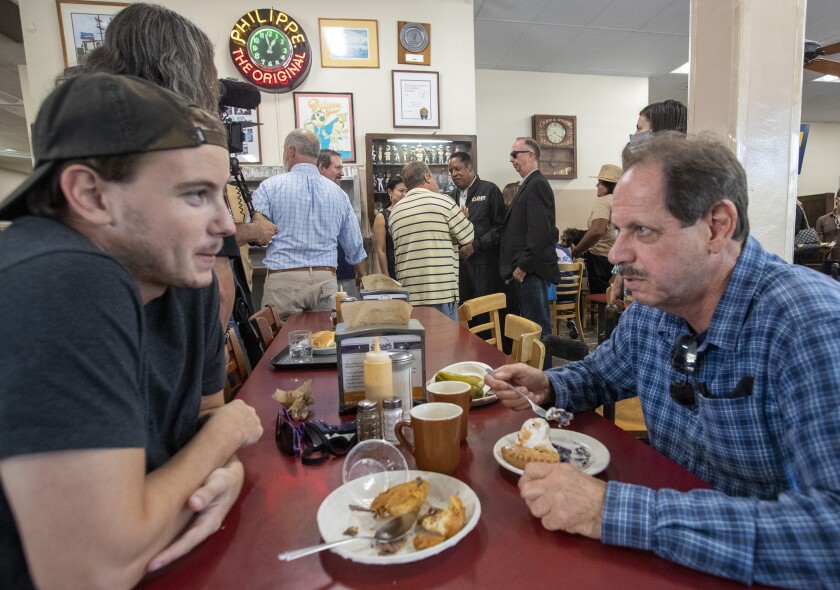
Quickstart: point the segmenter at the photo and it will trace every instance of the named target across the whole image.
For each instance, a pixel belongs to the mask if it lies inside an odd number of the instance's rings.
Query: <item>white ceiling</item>
[[[689,39],[689,0],[474,0],[476,68],[484,69],[519,70],[584,74],[649,77],[651,102],[671,98],[687,102],[687,76],[668,73],[688,61]],[[20,34],[20,26],[0,29],[0,167],[25,172],[31,169],[18,66],[25,63],[23,44],[15,40]],[[805,70],[804,79],[802,121],[840,123],[840,84],[813,83],[818,74]],[[836,0],[807,0],[806,37],[824,45],[840,41],[840,3]],[[0,23],[20,22],[16,0],[0,0]],[[23,157],[12,157],[1,154],[4,147],[20,152]]]
[[[582,74],[649,77],[650,102],[671,98],[687,102],[687,76],[669,73],[689,60],[689,0],[474,0],[476,68],[484,69],[517,70]],[[840,84],[812,82],[820,75],[806,70],[804,74],[802,121],[840,123]],[[836,0],[807,0],[806,38],[825,45],[840,41],[840,3]]]

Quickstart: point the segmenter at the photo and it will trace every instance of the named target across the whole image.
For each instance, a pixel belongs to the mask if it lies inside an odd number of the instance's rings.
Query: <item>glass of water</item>
[[[289,332],[289,344],[290,358],[292,362],[301,363],[311,362],[313,352],[312,339],[312,335],[311,331],[305,330],[298,330]]]

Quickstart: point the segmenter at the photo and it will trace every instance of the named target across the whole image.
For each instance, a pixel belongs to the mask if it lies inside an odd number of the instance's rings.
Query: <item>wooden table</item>
[[[267,360],[287,345],[287,332],[297,329],[330,329],[328,313],[307,313],[290,317],[238,396],[256,408],[266,431],[260,441],[239,453],[245,467],[245,481],[241,495],[219,531],[183,559],[144,579],[140,588],[192,589],[355,588],[375,589],[412,588],[491,588],[520,587],[526,581],[535,587],[654,589],[693,588],[735,588],[743,585],[687,569],[642,551],[612,547],[579,536],[547,531],[530,513],[518,493],[517,476],[501,468],[493,458],[492,447],[499,438],[518,429],[530,413],[509,411],[499,403],[471,410],[469,439],[462,447],[461,463],[454,476],[468,484],[480,498],[483,513],[477,527],[454,547],[424,561],[401,565],[377,566],[357,564],[328,552],[290,562],[279,562],[277,553],[321,542],[315,520],[319,504],[342,483],[341,460],[334,457],[321,466],[308,466],[279,452],[273,439],[277,405],[270,397],[276,388],[290,388],[293,379],[312,378],[315,403],[311,417],[335,423],[339,420],[336,370],[274,371]],[[577,415],[569,428],[593,436],[607,446],[613,459],[600,478],[682,491],[708,486],[701,480],[591,411]],[[428,376],[452,362],[475,360],[497,367],[510,359],[435,310],[417,307],[412,314],[426,329],[426,367]]]

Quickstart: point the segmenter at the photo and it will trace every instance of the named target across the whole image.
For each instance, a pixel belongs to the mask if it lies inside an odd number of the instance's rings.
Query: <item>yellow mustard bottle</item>
[[[344,291],[343,286],[341,286],[339,292],[338,290],[335,296],[335,300],[336,322],[341,324],[343,321],[341,310],[341,301],[349,295]]]
[[[381,412],[382,400],[393,396],[392,365],[388,352],[381,350],[378,337],[373,338],[373,350],[366,353],[364,363],[364,375],[365,399],[375,401]]]

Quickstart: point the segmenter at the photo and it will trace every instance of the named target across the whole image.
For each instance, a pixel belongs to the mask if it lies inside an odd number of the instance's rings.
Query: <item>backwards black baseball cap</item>
[[[35,165],[32,175],[12,193],[0,201],[0,220],[10,220],[27,213],[26,196],[66,160],[82,158],[123,155],[175,149],[194,148],[207,144],[221,146],[227,151],[226,132],[219,119],[199,108],[190,105],[179,95],[137,77],[98,73],[75,76],[58,86],[45,100],[40,109],[34,126],[32,139]]]

